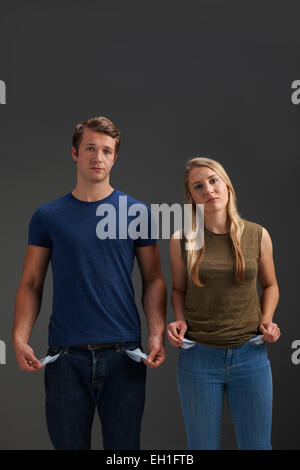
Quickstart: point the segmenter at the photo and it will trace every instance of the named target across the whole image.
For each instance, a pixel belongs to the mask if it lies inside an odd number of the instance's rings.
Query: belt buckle
[[[88,345],[88,350],[94,350],[99,349],[101,345],[97,344],[99,345],[95,344],[88,344],[87,347]]]

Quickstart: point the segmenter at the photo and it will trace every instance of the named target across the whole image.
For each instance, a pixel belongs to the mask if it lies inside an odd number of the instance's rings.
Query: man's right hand
[[[185,333],[187,329],[187,324],[185,320],[178,320],[167,325],[167,333],[169,341],[173,346],[179,347],[182,345],[182,341],[184,337]]]
[[[33,349],[26,343],[15,343],[14,346],[17,360],[20,370],[28,371],[31,372],[35,372],[43,368],[43,366],[39,360],[35,357]]]

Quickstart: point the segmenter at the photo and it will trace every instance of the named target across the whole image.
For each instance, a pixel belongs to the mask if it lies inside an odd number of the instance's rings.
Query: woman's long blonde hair
[[[228,190],[227,214],[230,221],[230,236],[232,241],[235,260],[235,266],[236,282],[241,282],[244,280],[245,272],[245,263],[241,248],[241,238],[244,228],[244,224],[238,212],[235,193],[229,177],[221,164],[214,160],[207,158],[198,157],[192,159],[187,162],[184,177],[185,198],[184,203],[187,204],[192,204],[192,226],[195,227],[196,215],[196,206],[189,189],[188,179],[190,171],[196,167],[208,167],[221,177],[227,186]],[[187,250],[187,267],[188,275],[197,286],[202,287],[205,285],[199,280],[199,267],[205,252],[205,243],[203,243],[202,249],[191,249]]]

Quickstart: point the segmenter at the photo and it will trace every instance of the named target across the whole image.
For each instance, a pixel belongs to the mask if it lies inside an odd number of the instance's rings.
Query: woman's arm
[[[273,251],[272,242],[269,234],[265,228],[263,228],[261,243],[261,253],[258,270],[258,276],[261,287],[261,295],[260,300],[262,315],[262,320],[259,329],[264,334],[264,338],[266,341],[273,342],[277,341],[281,333],[276,323],[273,323],[273,316],[279,300],[279,291],[275,271],[273,256]]]
[[[170,242],[170,256],[172,267],[172,284],[171,301],[175,315],[176,320],[167,326],[167,330],[168,338],[171,344],[178,347],[181,346],[184,335],[187,329],[187,324],[184,317],[184,302],[187,283],[186,275],[187,277],[186,268],[181,255],[180,239],[174,237],[180,232],[177,232],[172,235]]]

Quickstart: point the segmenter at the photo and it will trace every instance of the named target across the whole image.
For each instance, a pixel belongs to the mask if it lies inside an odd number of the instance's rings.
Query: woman
[[[226,394],[233,421],[239,449],[271,449],[272,397],[272,375],[265,343],[278,341],[280,334],[279,326],[272,321],[279,297],[273,259],[271,239],[266,229],[260,225],[241,218],[238,213],[233,185],[223,167],[216,161],[206,158],[194,158],[187,163],[185,174],[185,204],[192,204],[194,229],[195,225],[195,204],[204,204],[204,245],[198,250],[189,245],[184,237],[178,240],[178,234],[173,234],[170,244],[170,253],[172,265],[172,302],[176,320],[168,325],[167,332],[170,343],[180,348],[177,376],[177,380],[187,434],[189,449],[219,449],[220,433],[224,399]],[[257,276],[261,287],[261,295],[259,300],[257,289]],[[193,342],[188,343],[186,337]]]

